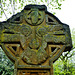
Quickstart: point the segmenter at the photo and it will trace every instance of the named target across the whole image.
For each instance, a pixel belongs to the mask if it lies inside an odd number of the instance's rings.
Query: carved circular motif
[[[39,47],[39,43],[37,39],[32,39],[30,43],[29,42],[29,46],[33,49],[35,49]]]
[[[19,29],[22,34],[27,37],[28,36],[31,34],[31,30],[30,26],[26,25],[23,24],[20,28],[21,29]]]
[[[46,34],[47,32],[46,28],[45,28],[41,26],[39,26],[36,30],[37,34],[42,37],[42,36]]]
[[[28,22],[30,25],[38,25],[43,22],[44,19],[44,16],[42,11],[36,11],[37,13],[36,15],[34,11],[28,11],[28,12],[26,12],[25,16],[24,15],[26,22]],[[32,16],[33,16],[34,19],[34,22],[33,23]],[[34,12],[34,13],[33,13]],[[37,14],[38,14],[38,15]],[[36,16],[37,15],[37,16]]]

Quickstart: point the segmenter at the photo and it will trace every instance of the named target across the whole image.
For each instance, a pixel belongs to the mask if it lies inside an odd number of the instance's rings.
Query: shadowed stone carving
[[[6,21],[0,23],[0,44],[2,48],[8,57],[15,65],[14,71],[14,75],[53,75],[53,65],[52,67],[53,62],[57,60],[63,52],[68,51],[70,51],[72,47],[72,43],[70,31],[69,26],[61,22],[57,17],[52,14],[48,12],[46,6],[42,5],[27,5],[21,12],[14,15]]]

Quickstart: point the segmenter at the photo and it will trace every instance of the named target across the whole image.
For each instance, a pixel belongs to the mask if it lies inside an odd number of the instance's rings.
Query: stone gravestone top
[[[70,51],[72,47],[72,43],[70,31],[69,26],[63,23],[55,16],[47,11],[47,9],[45,5],[27,5],[21,12],[14,15],[6,21],[0,23],[0,44],[2,48],[8,57],[15,65],[14,71],[14,75],[53,75],[53,65],[52,67],[53,62],[57,60],[62,53],[62,52],[66,51]]]

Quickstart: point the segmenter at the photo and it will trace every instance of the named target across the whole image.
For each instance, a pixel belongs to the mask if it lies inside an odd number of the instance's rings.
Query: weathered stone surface
[[[7,21],[3,22],[0,23],[0,44],[2,47],[4,51],[11,61],[14,62],[15,66],[14,75],[46,75],[53,75],[52,73],[53,69],[52,67],[52,63],[57,60],[62,53],[62,52],[66,51],[70,51],[72,47],[72,42],[71,37],[70,30],[68,25],[64,24],[56,17],[52,14],[48,12],[46,6],[42,5],[29,5],[25,6],[24,10],[8,19]]]

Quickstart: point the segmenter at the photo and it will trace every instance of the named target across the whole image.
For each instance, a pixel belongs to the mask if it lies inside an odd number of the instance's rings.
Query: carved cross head
[[[57,17],[52,14],[48,12],[46,6],[42,5],[27,5],[21,12],[16,14],[17,15],[14,15],[6,21],[5,22],[1,22],[0,25],[0,44],[2,47],[4,51],[9,58],[9,59],[15,63],[16,62],[19,67],[20,67],[24,66],[23,67],[27,65],[38,65],[40,67],[39,65],[43,66],[47,66],[49,67],[51,63],[55,61],[55,60],[59,58],[59,57],[62,53],[62,52],[66,51],[70,51],[72,47],[72,43],[70,31],[69,26],[61,22]]]

